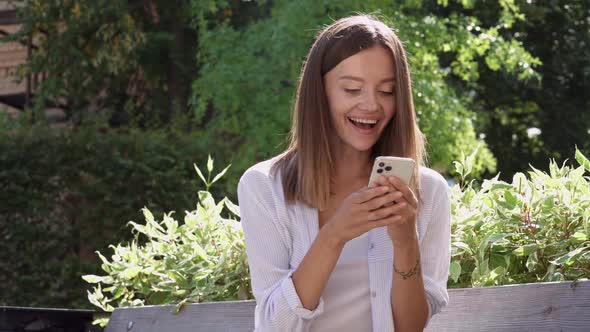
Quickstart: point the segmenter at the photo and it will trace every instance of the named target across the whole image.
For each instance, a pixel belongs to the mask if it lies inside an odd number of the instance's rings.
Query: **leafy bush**
[[[590,177],[583,175],[590,170],[590,161],[577,149],[575,157],[580,166],[576,168],[564,165],[560,168],[555,161],[551,161],[549,174],[533,168],[528,177],[522,173],[516,173],[511,183],[498,180],[498,176],[483,182],[480,189],[476,189],[473,182],[463,185],[456,185],[452,190],[452,260],[450,270],[449,287],[485,286],[534,282],[571,280],[590,277]],[[463,178],[469,174],[472,158],[464,158],[463,162],[456,163],[457,169]]]
[[[182,225],[172,217],[172,212],[164,215],[162,221],[157,221],[148,209],[144,207],[145,224],[130,222],[136,237],[130,244],[111,246],[114,251],[110,261],[98,252],[103,263],[101,267],[109,275],[105,276],[88,275],[82,276],[87,282],[98,284],[88,296],[90,302],[106,311],[112,311],[116,301],[116,306],[134,306],[175,303],[181,305],[186,302],[204,302],[252,298],[243,234],[240,223],[231,217],[225,218],[221,216],[225,206],[236,217],[239,213],[238,208],[227,197],[216,203],[208,189],[226,172],[227,167],[210,182],[213,161],[209,159],[207,167],[209,174],[206,180],[195,164],[197,172],[206,185],[207,190],[199,191],[199,202],[194,211],[186,211]]]

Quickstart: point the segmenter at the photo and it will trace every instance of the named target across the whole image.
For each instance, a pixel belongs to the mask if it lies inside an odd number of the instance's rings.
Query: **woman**
[[[412,97],[410,77],[406,55],[400,40],[390,28],[372,16],[360,15],[340,19],[321,31],[309,52],[302,71],[296,97],[290,146],[284,153],[270,160],[259,163],[245,172],[238,185],[238,196],[254,295],[256,299],[255,324],[257,331],[394,331],[418,331],[424,328],[429,318],[449,302],[446,287],[450,255],[450,205],[446,182],[438,173],[420,165],[424,157],[424,140],[417,126]],[[408,186],[395,177],[383,178],[367,186],[373,159],[380,155],[412,158],[416,163],[413,180]]]

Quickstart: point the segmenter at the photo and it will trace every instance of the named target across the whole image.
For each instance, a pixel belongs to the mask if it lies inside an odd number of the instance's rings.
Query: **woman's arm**
[[[241,224],[243,228],[253,293],[256,300],[255,319],[256,331],[296,331],[305,330],[312,319],[321,314],[323,310],[321,303],[315,310],[306,310],[300,301],[292,279],[294,271],[290,265],[292,248],[292,242],[288,230],[278,215],[277,211],[276,200],[274,196],[272,180],[264,172],[254,169],[246,172],[242,177],[238,185],[238,198],[240,210]]]
[[[413,239],[403,246],[394,247],[394,268],[391,295],[395,331],[422,331],[426,324],[428,316],[428,308],[420,264],[420,255],[418,241],[417,239]]]
[[[436,174],[426,191],[432,191],[430,197],[432,204],[427,210],[422,212],[428,221],[423,238],[419,243],[416,227],[418,202],[410,188],[397,179],[393,178],[389,180],[395,189],[402,191],[404,198],[395,205],[403,204],[406,208],[401,210],[402,220],[397,224],[390,226],[388,230],[393,243],[394,251],[394,269],[391,292],[392,310],[396,331],[420,331],[424,329],[431,316],[439,311],[448,301],[446,286],[450,256],[450,201],[446,182],[442,176]]]
[[[322,293],[330,276],[334,269],[344,245],[331,236],[328,224],[320,229],[319,233],[312,245],[292,277],[294,285],[303,307],[309,310],[313,310],[318,306],[320,299]]]

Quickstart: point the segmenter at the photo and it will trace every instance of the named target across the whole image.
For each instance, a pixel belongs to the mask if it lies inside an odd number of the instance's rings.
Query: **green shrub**
[[[204,302],[245,299],[252,298],[248,268],[241,224],[229,215],[226,219],[222,215],[225,206],[234,216],[239,216],[238,208],[227,197],[216,203],[208,190],[199,191],[199,202],[194,211],[185,211],[184,222],[180,223],[172,217],[172,213],[164,214],[162,221],[157,221],[147,208],[143,209],[145,224],[130,222],[136,237],[130,244],[111,246],[114,252],[110,260],[98,253],[107,276],[87,275],[83,277],[87,282],[98,284],[88,295],[90,302],[106,311],[112,311],[114,306],[135,306],[172,303],[180,305],[186,302]],[[207,189],[223,175],[227,168],[210,181],[213,162],[209,159],[207,167],[209,175],[206,180],[195,164],[197,172],[206,185]]]
[[[487,286],[520,283],[571,280],[590,277],[590,177],[583,175],[590,170],[590,161],[577,149],[575,158],[581,166],[575,168],[564,165],[560,168],[555,161],[551,161],[549,174],[533,168],[528,174],[516,173],[511,183],[498,180],[498,176],[483,182],[480,189],[476,189],[473,182],[463,186],[457,184],[452,190],[452,259],[449,282],[449,287]],[[464,158],[463,162],[456,163],[458,173],[464,178],[470,171],[470,158]]]
[[[184,211],[194,205],[199,181],[195,174],[193,163],[206,162],[206,155],[201,154],[205,149],[198,135],[192,134],[177,135],[166,131],[114,130],[98,126],[81,127],[74,129],[53,129],[49,127],[9,124],[0,133],[0,246],[0,305],[82,308],[91,306],[84,295],[88,285],[80,278],[84,274],[100,272],[100,261],[93,252],[106,250],[111,243],[130,240],[130,236],[125,228],[126,222],[135,218],[142,207],[147,206],[157,215],[169,210]],[[223,193],[215,191],[216,197]]]

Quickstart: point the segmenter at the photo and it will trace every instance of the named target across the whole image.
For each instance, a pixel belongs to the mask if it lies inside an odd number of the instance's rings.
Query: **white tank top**
[[[310,330],[314,332],[323,331],[372,331],[372,324],[369,279],[368,260],[369,243],[368,238],[368,232],[346,243],[342,251],[338,261],[327,283],[322,295],[324,303],[324,312],[313,321]]]

